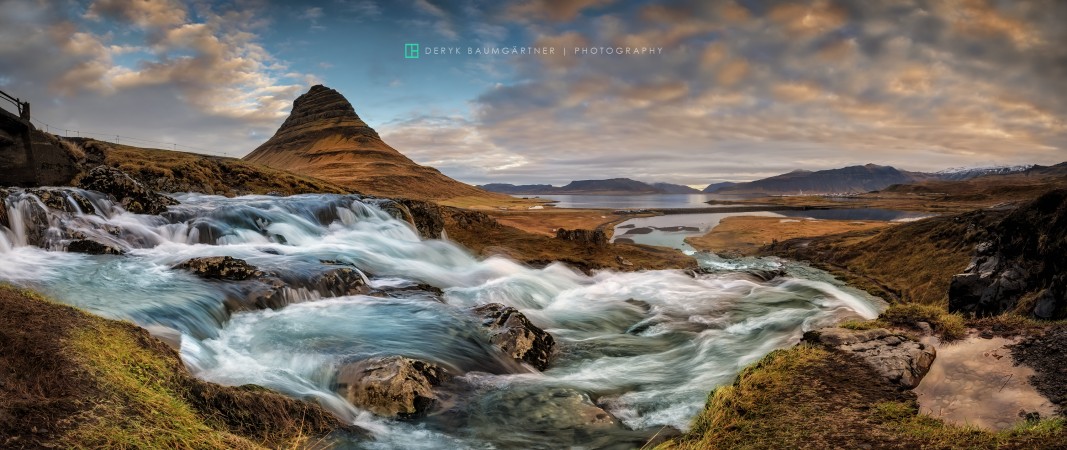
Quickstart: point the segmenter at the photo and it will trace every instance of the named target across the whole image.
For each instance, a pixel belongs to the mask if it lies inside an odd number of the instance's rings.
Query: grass
[[[225,387],[198,380],[187,371],[175,351],[133,324],[96,317],[22,289],[0,284],[0,345],[0,373],[5,374],[0,393],[0,448],[109,448],[166,449],[183,448],[278,448],[310,445],[333,431],[351,431],[321,407],[277,394],[260,387]]]
[[[938,306],[912,303],[892,304],[879,316],[878,320],[893,326],[916,328],[917,322],[927,322],[935,332],[941,335],[943,341],[952,341],[961,339],[967,336],[967,328],[965,320],[961,315],[948,313],[944,308]]]
[[[350,189],[319,179],[272,168],[238,159],[159,149],[142,148],[109,143],[84,138],[80,143],[87,153],[96,154],[108,165],[119,168],[151,189],[166,192],[201,192],[228,196],[275,193],[286,195],[309,193],[350,193]]]
[[[64,437],[63,443],[75,447],[106,448],[261,448],[250,440],[210,427],[182,397],[176,388],[181,384],[173,367],[130,339],[128,335],[98,325],[72,333],[69,343],[74,356],[97,382],[105,397],[86,415],[91,417]]]
[[[1067,436],[1062,418],[1025,422],[1005,431],[993,432],[972,427],[949,424],[920,413],[911,393],[901,392],[858,359],[838,352],[804,344],[788,349],[775,351],[742,371],[732,385],[720,387],[711,394],[705,407],[687,433],[658,447],[662,449],[708,449],[849,448],[968,448],[983,449],[1006,448],[1048,448],[1061,446]]]
[[[866,330],[878,328],[901,327],[911,329],[918,329],[918,322],[925,322],[930,325],[934,333],[939,335],[943,341],[953,341],[965,338],[967,334],[967,323],[961,315],[949,313],[939,306],[910,303],[898,303],[891,305],[874,320],[848,320],[838,324],[839,327],[856,330]]]
[[[970,261],[975,244],[987,238],[984,230],[1003,215],[996,212],[979,211],[955,216],[941,216],[879,229],[853,232],[784,242],[772,249],[765,247],[760,251],[789,258],[810,261],[815,265],[831,272],[853,285],[894,303],[914,303],[943,306],[947,305],[947,295],[952,276],[962,272]]]

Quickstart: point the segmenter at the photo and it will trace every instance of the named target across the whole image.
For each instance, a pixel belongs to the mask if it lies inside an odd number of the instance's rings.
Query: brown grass
[[[289,195],[307,193],[351,193],[350,189],[321,180],[236,159],[183,152],[127,146],[88,139],[80,141],[91,157],[100,158],[102,163],[119,168],[153,190],[167,192],[197,192],[230,196],[253,194],[268,194]]]
[[[947,292],[952,276],[963,271],[969,262],[975,245],[985,237],[983,229],[1004,213],[993,211],[977,211],[957,216],[941,216],[882,228],[807,239],[798,239],[782,242],[777,247],[760,249],[762,253],[809,261],[839,276],[849,283],[892,302],[911,302],[933,305],[947,305]]]
[[[551,208],[540,210],[514,211],[486,211],[486,213],[502,224],[528,232],[548,236],[555,236],[556,229],[560,228],[569,229],[587,229],[591,230],[601,228],[610,235],[614,224],[627,220],[634,216],[617,215],[608,210],[582,209],[562,209]]]
[[[735,216],[725,218],[711,231],[703,236],[686,238],[686,242],[695,248],[712,252],[748,256],[756,254],[760,247],[771,244],[776,241],[784,241],[790,239],[822,236],[857,231],[873,230],[892,225],[892,222],[874,221],[820,220],[749,216]]]
[[[444,207],[445,227],[449,238],[463,245],[475,253],[483,256],[494,255],[503,255],[534,266],[543,266],[558,260],[585,272],[598,269],[609,269],[627,271],[649,269],[680,269],[696,267],[696,261],[674,249],[632,244],[614,244],[600,245],[562,240],[540,234],[532,233],[501,224],[485,213]]]

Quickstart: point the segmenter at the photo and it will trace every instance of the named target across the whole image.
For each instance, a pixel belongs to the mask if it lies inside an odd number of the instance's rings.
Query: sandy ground
[[[879,221],[833,220],[820,220],[796,218],[763,217],[749,216],[735,216],[723,219],[716,227],[703,236],[686,238],[686,242],[695,248],[720,253],[743,255],[752,255],[762,246],[770,244],[775,240],[780,241],[795,238],[820,236],[860,230],[868,230],[891,226],[892,222]]]
[[[1015,366],[1008,346],[1017,342],[1004,338],[983,339],[973,334],[965,340],[938,346],[935,360],[929,372],[914,391],[918,396],[920,412],[954,423],[973,425],[992,430],[1006,429],[1024,419],[1027,413],[1038,412],[1042,418],[1055,416],[1055,406],[1027,381],[1035,372],[1028,366]]]

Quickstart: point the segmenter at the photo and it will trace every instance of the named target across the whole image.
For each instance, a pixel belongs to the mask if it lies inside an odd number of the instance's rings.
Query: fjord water
[[[769,352],[796,342],[804,331],[848,316],[876,317],[880,303],[807,266],[763,260],[724,260],[701,254],[706,273],[694,275],[678,270],[583,274],[559,263],[534,269],[500,257],[478,258],[448,240],[422,240],[409,224],[395,219],[381,209],[382,200],[333,195],[223,197],[189,194],[176,196],[182,202],[158,217],[128,213],[96,193],[70,190],[91,200],[93,210],[70,213],[48,211],[45,249],[31,246],[32,219],[42,204],[26,191],[9,195],[4,205],[11,227],[0,227],[0,279],[38,289],[62,301],[104,316],[129,320],[154,329],[165,327],[181,332],[181,359],[200,378],[228,385],[259,384],[295,397],[316,400],[339,416],[369,430],[372,438],[338,445],[364,448],[635,447],[667,427],[685,430],[713,388],[730,382],[740,369]],[[423,419],[407,422],[379,419],[353,406],[334,391],[338,368],[347,361],[396,354],[436,362],[458,376],[440,410]],[[233,309],[227,305],[228,283],[204,280],[171,267],[189,258],[224,255],[240,258],[269,272],[309,275],[345,265],[357,268],[386,295],[324,298],[303,288],[287,290],[286,303],[273,309]],[[469,307],[492,302],[513,306],[555,337],[558,352],[550,368],[542,373],[514,362],[489,345],[478,320],[468,312]],[[95,256],[62,252],[62,242],[46,238],[66,228],[126,250],[123,256]],[[786,274],[767,281],[748,272],[783,268]],[[440,298],[416,287],[421,282],[444,290]],[[599,406],[618,419],[614,422],[598,416]]]

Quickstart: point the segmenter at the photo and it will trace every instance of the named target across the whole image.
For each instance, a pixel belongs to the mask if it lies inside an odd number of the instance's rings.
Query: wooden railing
[[[25,121],[30,121],[30,106],[29,102],[23,102],[19,99],[8,94],[0,90],[0,99],[7,100],[15,105],[18,113],[19,118]]]

